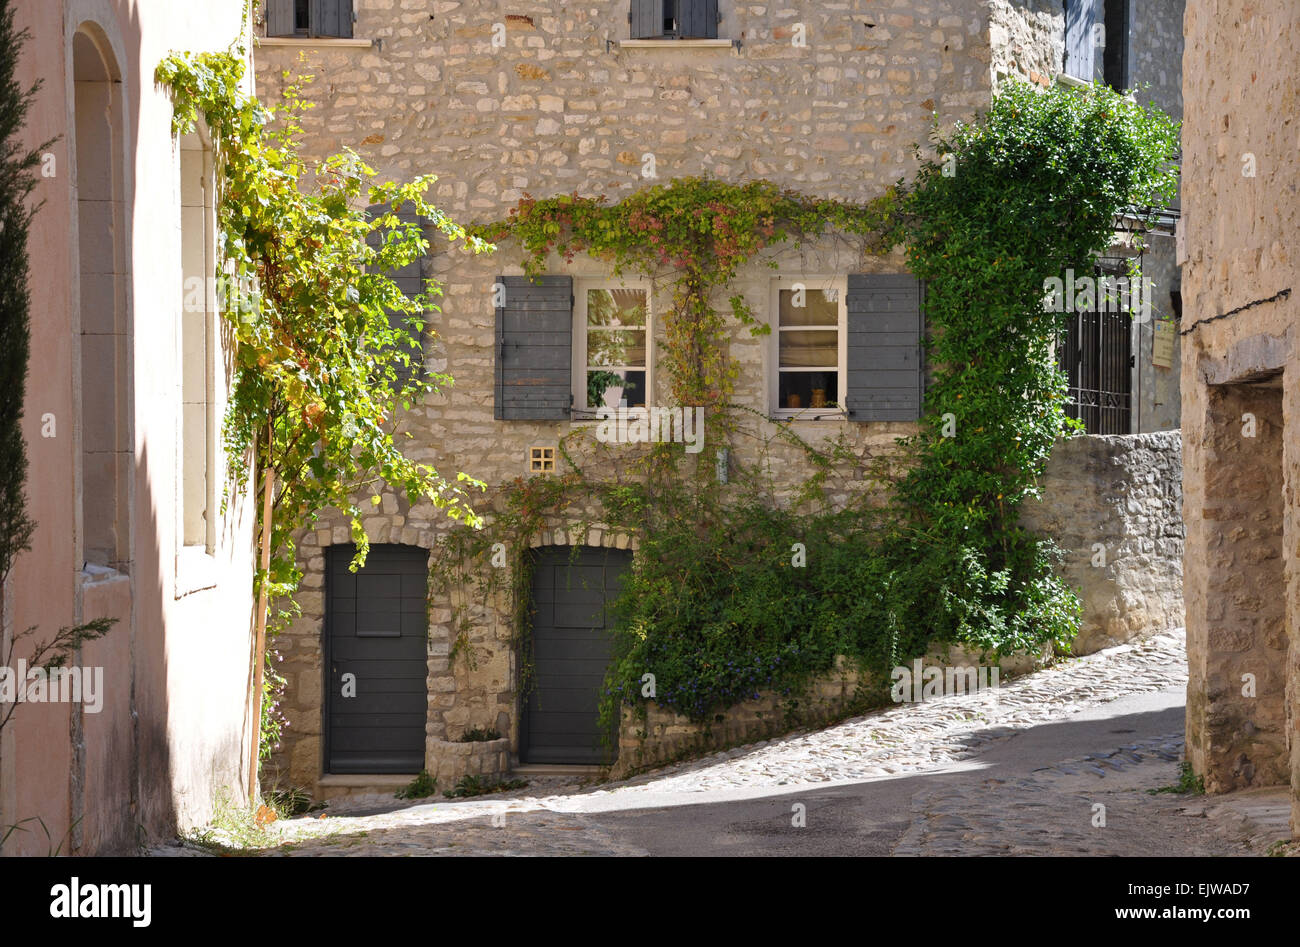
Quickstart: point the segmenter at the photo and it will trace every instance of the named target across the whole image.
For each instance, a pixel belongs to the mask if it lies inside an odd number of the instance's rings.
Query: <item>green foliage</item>
[[[28,465],[22,429],[30,344],[28,236],[30,222],[38,207],[28,207],[27,199],[35,187],[34,168],[39,164],[41,152],[54,142],[47,142],[28,152],[21,143],[21,134],[29,109],[40,85],[39,81],[29,88],[20,87],[15,76],[23,45],[29,37],[28,30],[15,31],[12,0],[0,1],[0,585],[8,575],[16,555],[28,549],[35,524],[27,513],[25,483]]]
[[[1177,148],[1177,128],[1166,117],[1103,89],[1038,91],[1012,84],[996,98],[987,116],[934,141],[936,153],[956,156],[956,176],[945,177],[943,161],[924,161],[916,178],[869,205],[841,206],[791,195],[763,182],[742,186],[689,178],[648,189],[611,208],[600,198],[526,199],[506,223],[481,231],[494,239],[519,237],[529,272],[539,272],[549,254],[587,252],[621,269],[673,276],[674,295],[666,353],[677,403],[714,405],[730,417],[709,427],[713,450],[743,435],[759,445],[757,465],[733,471],[729,485],[716,484],[709,450],[693,458],[663,444],[632,456],[592,442],[581,429],[561,440],[562,472],[510,484],[486,533],[453,532],[439,586],[467,585],[468,563],[480,565],[480,602],[506,570],[483,568],[493,542],[511,541],[515,620],[527,628],[529,542],[548,521],[599,523],[638,535],[640,548],[616,606],[616,655],[601,710],[607,724],[627,705],[643,706],[643,675],[654,674],[657,702],[700,721],[764,689],[795,699],[813,676],[829,671],[840,654],[881,675],[942,641],[997,655],[1067,646],[1077,631],[1078,600],[1052,571],[1055,549],[1019,526],[1019,506],[1033,495],[1054,441],[1071,429],[1062,409],[1067,387],[1052,355],[1059,317],[1043,311],[1044,281],[1071,268],[1084,274],[1112,239],[1115,215],[1127,206],[1160,204],[1176,180],[1165,164]],[[837,230],[856,236],[877,253],[904,242],[912,272],[925,281],[929,360],[935,371],[919,433],[900,440],[898,452],[863,463],[843,438],[819,450],[761,416],[752,430],[741,430],[748,410],[726,402],[734,372],[717,340],[723,327],[710,302],[745,262],[773,244]],[[775,440],[800,449],[810,475],[792,492],[777,488],[771,471],[790,462],[770,452]],[[796,542],[807,550],[803,568],[793,563]],[[734,316],[760,331],[740,304]]]
[[[523,788],[527,787],[528,783],[525,779],[495,780],[480,776],[467,774],[460,779],[455,788],[444,793],[447,798],[465,798]]]
[[[955,174],[945,175],[943,161],[925,161],[901,205],[910,270],[926,282],[927,358],[936,369],[926,392],[926,413],[920,434],[903,442],[916,461],[895,489],[905,534],[893,543],[897,571],[945,573],[953,584],[947,600],[935,602],[920,594],[899,619],[929,626],[937,638],[1003,654],[1069,642],[1077,627],[1075,596],[1052,573],[1053,548],[1017,524],[1022,501],[1035,495],[1053,443],[1072,427],[1064,415],[1067,383],[1054,361],[1053,342],[1063,317],[1043,306],[1045,281],[1071,270],[1090,276],[1092,259],[1111,244],[1116,215],[1129,205],[1162,204],[1172,197],[1177,175],[1165,168],[1178,147],[1177,126],[1156,109],[1143,107],[1098,84],[1082,92],[1059,87],[1042,93],[1023,83],[1012,83],[996,97],[987,116],[934,141],[935,152],[956,157]]]
[[[615,275],[631,272],[647,276],[669,274],[672,280],[671,309],[665,316],[664,361],[674,402],[683,405],[714,405],[727,401],[737,372],[724,355],[725,312],[715,306],[717,292],[731,282],[740,266],[771,246],[837,229],[877,247],[891,220],[892,192],[865,206],[810,198],[761,180],[739,185],[708,178],[682,178],[638,192],[612,207],[603,196],[563,195],[539,201],[526,195],[506,221],[475,227],[472,231],[492,240],[516,238],[526,255],[524,269],[531,275],[541,274],[551,252],[571,261],[580,251],[609,262]],[[757,335],[766,331],[739,294],[726,300],[730,313]]]
[[[1184,761],[1179,764],[1179,779],[1175,784],[1154,789],[1148,789],[1147,793],[1152,795],[1165,793],[1185,795],[1205,795],[1204,777],[1196,775],[1191,763]]]
[[[397,790],[394,794],[399,799],[413,799],[426,798],[437,793],[437,780],[429,775],[428,770],[422,770],[408,785]]]
[[[458,742],[466,743],[473,742],[483,742],[501,739],[501,734],[494,728],[478,728],[476,727],[464,732]]]
[[[475,253],[489,248],[424,200],[432,175],[404,184],[375,182],[376,174],[350,150],[311,164],[298,151],[299,115],[309,107],[291,85],[280,105],[267,110],[243,92],[244,60],[230,53],[169,55],[157,69],[157,80],[173,92],[175,133],[189,133],[202,121],[212,139],[218,174],[219,272],[222,276],[223,315],[234,341],[235,377],[223,432],[227,457],[256,455],[258,483],[268,465],[275,478],[270,575],[257,574],[257,583],[267,582],[270,600],[288,600],[301,576],[295,565],[293,533],[311,526],[323,510],[333,507],[349,517],[358,552],[352,568],[363,564],[369,546],[361,522],[360,498],[382,482],[414,504],[424,498],[452,518],[479,525],[466,490],[484,485],[462,472],[448,480],[432,466],[406,458],[396,437],[400,410],[453,383],[450,376],[409,370],[418,349],[409,329],[421,329],[441,290],[431,280],[425,292],[409,298],[385,275],[417,260],[430,249],[418,222],[401,222],[394,212],[406,207],[430,222],[451,244],[461,242]],[[282,723],[274,712],[264,714],[263,753],[276,741]],[[246,484],[250,465],[236,461],[229,465],[233,487]],[[263,708],[274,711],[277,678],[271,666]],[[367,220],[366,207],[387,204],[395,211]],[[292,601],[277,617],[281,624],[295,613]]]

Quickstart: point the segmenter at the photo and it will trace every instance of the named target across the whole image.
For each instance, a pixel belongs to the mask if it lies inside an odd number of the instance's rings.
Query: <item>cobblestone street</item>
[[[622,781],[596,785],[565,777],[533,777],[525,789],[468,800],[431,799],[408,802],[375,794],[332,803],[326,814],[286,820],[270,827],[262,853],[277,855],[627,855],[671,853],[998,854],[1251,854],[1250,827],[1227,818],[1203,797],[1156,791],[1177,784],[1182,756],[1181,690],[1185,682],[1182,634],[1170,633],[1067,662],[1005,683],[1001,690],[899,706],[818,730],[731,750]],[[804,806],[806,827],[796,827],[798,807]],[[155,854],[181,854],[190,848],[169,847]]]

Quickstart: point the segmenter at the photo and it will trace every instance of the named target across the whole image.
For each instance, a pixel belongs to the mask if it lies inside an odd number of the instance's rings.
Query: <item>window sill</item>
[[[373,47],[374,40],[356,38],[304,37],[256,37],[258,46],[273,47],[303,47],[307,48],[318,47],[363,48]]]
[[[723,39],[632,39],[616,41],[619,48],[679,48],[683,47],[700,48],[729,48],[736,45],[734,40],[722,38]]]
[[[806,422],[813,421],[847,421],[847,413],[842,409],[817,409],[809,408],[807,409],[780,409],[770,412],[769,420],[776,423],[786,423],[794,421]]]
[[[179,599],[202,590],[214,588],[218,585],[218,571],[215,557],[209,554],[204,546],[185,546],[176,558],[174,598]]]

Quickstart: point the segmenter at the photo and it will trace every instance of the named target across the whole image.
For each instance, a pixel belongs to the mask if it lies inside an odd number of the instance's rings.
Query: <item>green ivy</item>
[[[475,253],[489,248],[424,200],[432,175],[403,184],[383,182],[350,149],[313,164],[300,155],[298,117],[309,106],[291,85],[280,105],[266,109],[242,91],[245,61],[233,52],[171,55],[158,66],[156,79],[173,93],[175,133],[191,133],[201,118],[212,140],[216,160],[222,313],[234,342],[235,376],[223,433],[228,458],[256,457],[258,482],[269,464],[276,483],[272,521],[272,562],[269,576],[258,572],[257,583],[267,582],[270,599],[291,602],[277,617],[281,624],[294,613],[290,597],[301,577],[295,563],[294,533],[312,525],[323,510],[334,507],[348,517],[358,551],[353,569],[364,562],[368,544],[361,522],[363,497],[378,502],[381,483],[402,494],[412,503],[425,499],[454,519],[480,525],[466,490],[484,486],[463,472],[448,480],[432,466],[407,459],[395,435],[400,412],[453,382],[450,375],[408,371],[418,352],[408,328],[421,328],[440,291],[431,280],[425,292],[409,298],[385,275],[417,260],[430,250],[418,223],[400,221],[394,212],[367,220],[368,204],[413,209],[452,243],[462,242]],[[266,676],[264,754],[278,733],[275,697],[280,681],[273,669]],[[229,465],[234,487],[248,482],[249,466],[236,460]]]
[[[655,701],[700,721],[764,689],[795,697],[842,654],[879,673],[946,641],[996,655],[1068,646],[1078,630],[1078,599],[1053,572],[1054,548],[1019,525],[1020,505],[1034,495],[1054,440],[1073,430],[1063,411],[1067,383],[1053,361],[1060,316],[1043,310],[1044,282],[1072,267],[1082,275],[1112,240],[1115,216],[1128,205],[1157,206],[1169,198],[1177,179],[1167,163],[1177,148],[1177,126],[1165,116],[1098,86],[1082,91],[1011,84],[997,96],[985,117],[932,140],[937,159],[922,162],[916,178],[868,204],[848,205],[791,194],[763,181],[744,185],[690,178],[652,187],[610,207],[602,198],[525,199],[508,221],[477,231],[494,240],[518,239],[529,273],[540,273],[550,253],[588,253],[620,271],[671,276],[674,294],[666,345],[674,399],[681,404],[714,404],[728,419],[708,432],[714,450],[743,435],[758,445],[759,461],[717,484],[711,450],[692,458],[665,444],[634,454],[594,442],[582,428],[560,441],[564,468],[558,476],[516,480],[498,499],[489,531],[453,534],[436,586],[445,590],[479,576],[481,602],[507,570],[483,568],[494,542],[513,543],[513,610],[527,664],[528,544],[548,520],[601,524],[637,534],[641,546],[617,604],[616,653],[601,710],[607,724],[625,705],[644,707],[643,674],[655,674]],[[775,244],[835,232],[857,237],[875,253],[904,244],[911,271],[926,282],[927,353],[934,370],[919,434],[900,439],[898,452],[863,464],[843,436],[821,450],[727,400],[735,370],[718,341],[725,327],[712,305],[742,265]],[[800,447],[810,472],[791,498],[773,480],[770,447],[779,439]],[[735,295],[731,311],[742,324],[763,330]],[[794,565],[796,542],[805,546],[806,566]],[[883,489],[860,490],[864,478]]]

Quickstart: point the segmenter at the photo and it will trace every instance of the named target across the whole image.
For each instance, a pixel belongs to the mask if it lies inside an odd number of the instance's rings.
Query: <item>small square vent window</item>
[[[555,447],[532,447],[529,451],[529,472],[553,472],[555,468]]]

